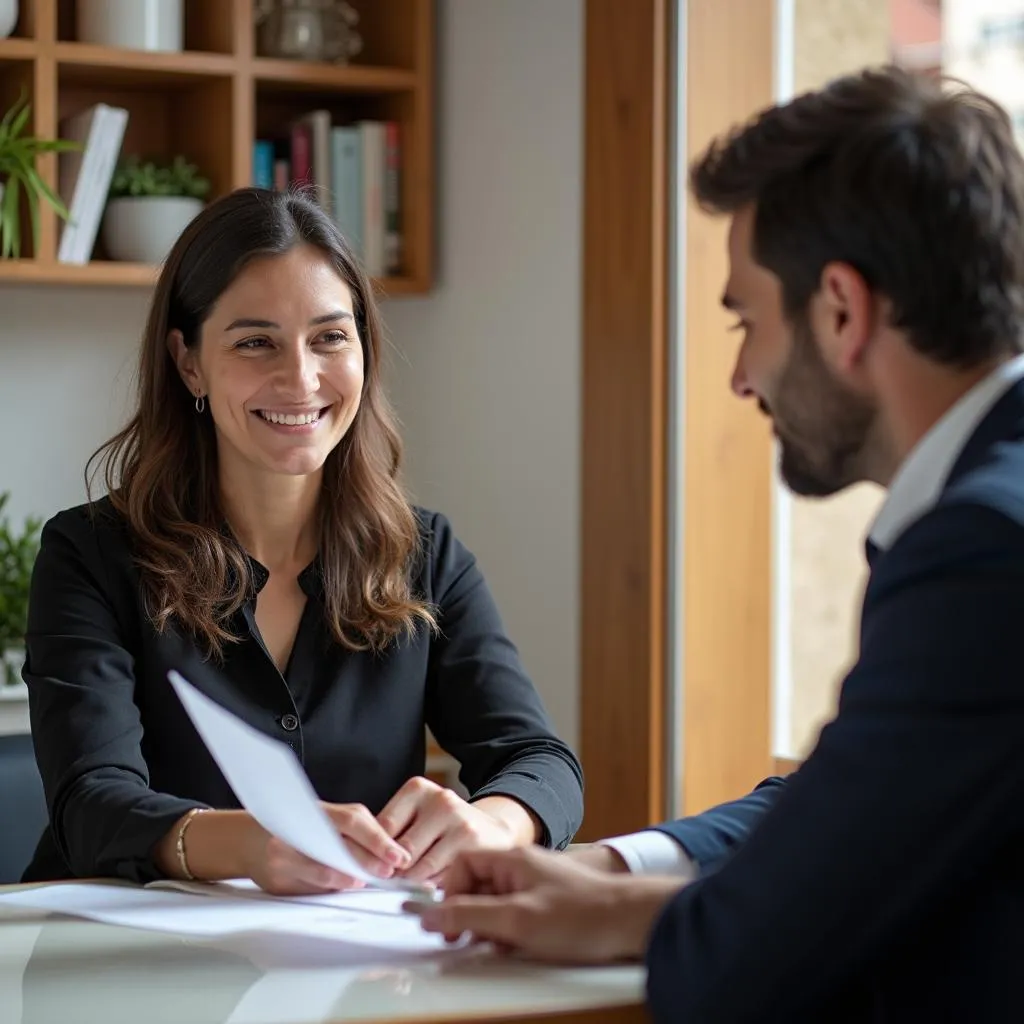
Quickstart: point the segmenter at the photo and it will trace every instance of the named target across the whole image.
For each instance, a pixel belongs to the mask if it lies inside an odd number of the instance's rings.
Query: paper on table
[[[328,907],[353,910],[361,913],[403,915],[403,904],[408,900],[408,894],[398,891],[385,891],[368,888],[347,890],[336,892],[289,895],[279,895],[266,892],[249,879],[228,879],[214,882],[162,879],[146,884],[147,889],[168,890],[190,893],[194,895],[302,904],[323,908]]]
[[[333,904],[317,906],[292,901],[246,899],[233,893],[198,897],[190,893],[114,884],[82,883],[59,883],[0,894],[0,907],[20,907],[75,916],[111,924],[147,930],[213,938],[256,933],[284,933],[343,943],[364,951],[373,950],[405,954],[431,952],[447,948],[442,937],[422,931],[417,918],[397,912],[385,913],[370,911],[360,906],[359,893],[335,894]],[[401,897],[399,893],[376,893],[377,898],[393,900],[397,910]]]
[[[176,671],[170,670],[168,677],[200,735],[241,803],[266,830],[314,860],[376,887],[406,891],[429,897],[431,891],[424,886],[401,879],[380,879],[366,871],[354,857],[321,806],[309,780],[293,752],[288,746],[265,735],[242,721],[199,691]]]

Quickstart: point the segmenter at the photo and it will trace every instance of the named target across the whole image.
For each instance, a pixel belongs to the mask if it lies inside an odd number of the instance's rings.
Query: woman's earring
[[[205,396],[198,394],[195,400],[195,409],[198,414],[202,414],[205,409]]]

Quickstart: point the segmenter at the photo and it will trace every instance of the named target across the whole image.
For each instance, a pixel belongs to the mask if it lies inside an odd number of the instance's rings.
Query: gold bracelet
[[[194,817],[199,814],[205,812],[208,808],[194,808],[186,814],[178,831],[176,839],[176,851],[179,867],[184,878],[191,881],[196,879],[188,865],[185,849],[185,834]]]

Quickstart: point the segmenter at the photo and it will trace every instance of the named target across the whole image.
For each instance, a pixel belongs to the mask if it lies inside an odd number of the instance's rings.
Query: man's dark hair
[[[804,314],[827,262],[842,261],[854,267],[873,290],[891,300],[893,325],[905,330],[914,348],[938,362],[965,368],[1021,348],[1024,323],[1024,160],[1015,142],[1009,116],[996,102],[949,79],[917,74],[895,67],[882,67],[838,78],[822,88],[760,112],[752,121],[715,140],[691,168],[690,185],[697,202],[705,211],[722,214],[755,204],[752,257],[781,280],[785,314],[794,319]]]

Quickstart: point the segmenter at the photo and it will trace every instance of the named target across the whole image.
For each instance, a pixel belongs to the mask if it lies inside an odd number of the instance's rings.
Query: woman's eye
[[[320,337],[322,341],[330,345],[338,345],[343,344],[348,341],[348,335],[342,331],[328,331]]]
[[[267,343],[265,338],[256,337],[258,338],[249,338],[239,342],[237,346],[239,349],[250,350],[263,346]]]

